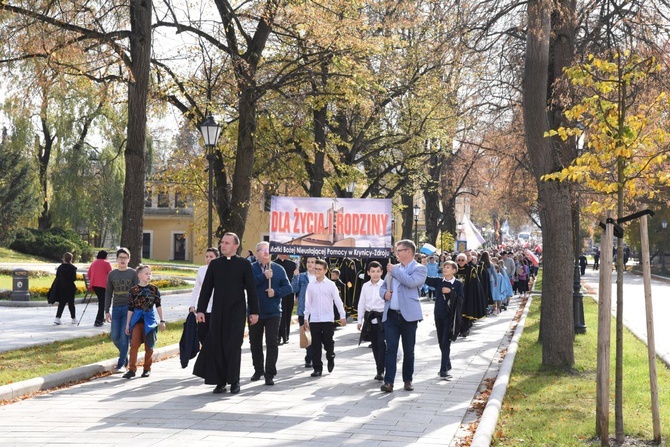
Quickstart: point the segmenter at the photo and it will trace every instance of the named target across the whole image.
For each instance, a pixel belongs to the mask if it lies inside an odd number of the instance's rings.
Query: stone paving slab
[[[212,386],[203,385],[203,380],[192,375],[192,365],[182,370],[177,357],[154,363],[151,378],[126,380],[117,375],[111,375],[0,407],[0,429],[3,446],[39,444],[145,446],[154,445],[183,447],[184,443],[201,445],[288,446],[303,445],[340,446],[449,445],[453,440],[484,376],[499,364],[491,361],[509,338],[511,321],[519,304],[515,299],[507,312],[478,321],[468,337],[452,344],[453,381],[445,381],[437,377],[440,353],[436,340],[431,301],[422,303],[425,319],[419,324],[415,357],[414,392],[403,391],[399,368],[395,392],[386,394],[379,390],[380,383],[372,379],[375,373],[373,356],[366,344],[358,346],[358,333],[354,323],[336,330],[336,366],[334,371],[319,378],[310,378],[311,370],[303,367],[304,351],[298,348],[297,325],[293,327],[289,344],[280,347],[276,385],[272,387],[248,379],[253,372],[248,344],[245,339],[242,358],[242,392],[237,395],[212,395]],[[186,314],[187,300],[182,300],[165,313],[176,318]],[[62,328],[43,324],[35,336],[58,331]],[[34,323],[35,314],[24,317]]]

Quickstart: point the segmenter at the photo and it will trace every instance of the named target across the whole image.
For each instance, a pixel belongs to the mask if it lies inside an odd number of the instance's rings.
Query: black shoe
[[[103,326],[103,322],[98,321],[97,320],[94,324],[95,327],[99,327]]]
[[[257,372],[255,372],[250,379],[252,381],[256,381],[260,380],[260,379],[263,375],[263,373]]]
[[[265,377],[265,385],[269,386],[273,386],[274,384],[273,378],[269,376],[267,377]]]
[[[288,338],[283,340],[283,344],[288,344],[289,343]]]
[[[122,377],[126,379],[130,379],[135,377],[136,373],[134,372],[136,371],[128,370]]]
[[[141,375],[142,378],[146,378],[150,376],[151,372],[150,370],[143,370],[143,373]]]
[[[312,362],[306,361],[305,364],[305,368],[312,368]]]
[[[238,394],[240,391],[240,387],[239,383],[233,383],[235,384],[231,384],[230,391],[231,394]]]
[[[451,379],[453,376],[448,372],[440,371],[439,376],[444,379],[447,380]]]
[[[386,383],[381,386],[381,391],[386,392],[388,393],[393,392],[393,385],[391,384],[386,384]]]
[[[225,392],[226,390],[226,385],[218,385],[214,388],[213,393],[214,394],[221,394]]]
[[[311,377],[318,377],[322,375],[322,371],[320,370],[315,370],[312,374],[311,372]]]
[[[374,378],[374,380],[381,381],[385,380],[384,379],[382,374],[377,374]]]
[[[327,364],[327,368],[329,373],[333,371],[335,365],[334,358],[335,357],[332,357],[328,359]]]

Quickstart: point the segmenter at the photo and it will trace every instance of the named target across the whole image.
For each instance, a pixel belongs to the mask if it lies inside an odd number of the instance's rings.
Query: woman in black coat
[[[73,258],[72,253],[66,252],[63,256],[63,263],[57,268],[55,281],[51,288],[55,290],[55,300],[59,302],[54,325],[61,325],[61,316],[64,310],[67,303],[72,320],[72,324],[76,324],[74,298],[75,298],[76,288],[75,282],[76,278],[76,267],[71,263]]]

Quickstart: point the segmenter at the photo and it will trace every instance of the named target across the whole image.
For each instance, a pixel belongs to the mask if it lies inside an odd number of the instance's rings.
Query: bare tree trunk
[[[225,232],[235,232],[242,240],[250,203],[253,166],[255,151],[255,138],[257,123],[256,109],[258,105],[254,86],[246,85],[239,91],[239,124],[235,168],[233,176],[233,187],[231,197],[231,211],[222,223]]]
[[[314,141],[317,148],[314,157],[313,169],[310,184],[310,188],[309,197],[321,197],[324,183],[325,173],[325,169],[326,129],[327,110],[325,106],[317,110],[313,110]],[[316,88],[312,91],[316,92]]]
[[[435,245],[439,248],[439,244],[436,245],[437,238],[440,228],[440,224],[442,220],[442,214],[440,211],[440,197],[439,193],[440,177],[443,167],[444,158],[443,154],[431,154],[428,161],[428,172],[429,176],[424,190],[425,208],[424,212],[425,214],[426,242]]]
[[[35,142],[38,154],[37,155],[39,170],[39,182],[41,190],[43,203],[42,207],[42,211],[38,218],[38,228],[42,230],[51,228],[52,224],[51,213],[48,191],[48,167],[53,146],[56,136],[51,134],[47,121],[48,93],[44,91],[44,96],[41,108],[40,117],[44,138],[44,146],[41,145],[37,136]]]
[[[136,265],[142,261],[142,239],[146,165],[145,160],[146,130],[146,109],[149,83],[151,44],[152,0],[130,0],[130,13],[131,31],[130,40],[131,78],[128,84],[128,109],[127,146],[125,152],[125,166],[126,170],[123,197],[123,206],[121,244],[130,250],[132,265]]]
[[[401,196],[401,202],[403,206],[402,215],[402,231],[401,238],[413,240],[413,195],[404,192]]]
[[[229,53],[233,59],[233,67],[237,83],[239,99],[238,104],[239,114],[236,162],[232,180],[233,182],[230,201],[230,211],[221,222],[222,232],[235,232],[242,240],[244,233],[251,197],[251,187],[255,154],[255,142],[257,126],[257,104],[261,94],[258,90],[256,80],[257,69],[274,21],[281,0],[267,0],[253,37],[248,41],[248,47],[244,52],[240,52],[236,35],[233,28],[237,26],[234,19],[235,13],[229,3],[218,0],[216,2],[224,24],[228,27],[226,37],[229,49]]]
[[[553,2],[549,0],[531,0],[528,4],[528,25],[523,106],[526,143],[532,164],[532,169],[538,185],[540,217],[544,234],[544,258],[541,327],[544,365],[571,366],[574,362],[573,338],[574,332],[572,296],[572,276],[573,264],[572,231],[570,215],[571,201],[569,185],[558,182],[544,182],[539,179],[544,174],[557,171],[561,166],[561,153],[566,149],[559,142],[543,136],[550,128],[550,118],[547,107],[552,86],[549,82],[550,69],[552,76],[569,62],[562,60],[550,60],[550,36],[552,29]],[[565,58],[566,51],[560,46],[567,43],[559,40],[552,43],[557,47],[552,56]]]

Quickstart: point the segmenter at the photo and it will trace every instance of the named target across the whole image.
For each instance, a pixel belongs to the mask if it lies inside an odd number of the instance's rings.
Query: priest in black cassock
[[[463,284],[464,299],[462,309],[462,320],[460,330],[460,335],[465,338],[469,333],[471,327],[474,320],[481,318],[485,315],[485,311],[481,310],[482,296],[483,296],[479,278],[476,271],[476,267],[468,263],[468,255],[461,253],[455,258],[459,269],[454,276]]]
[[[206,308],[213,291],[213,302],[211,315],[210,328],[194,367],[194,375],[204,378],[206,384],[216,385],[213,394],[225,393],[227,383],[231,385],[230,390],[232,395],[240,392],[240,381],[241,352],[248,305],[249,324],[253,325],[258,321],[259,307],[251,265],[246,259],[236,255],[240,242],[239,237],[233,233],[226,233],[220,241],[221,257],[211,261],[204,278],[197,306],[197,321],[204,322]]]

